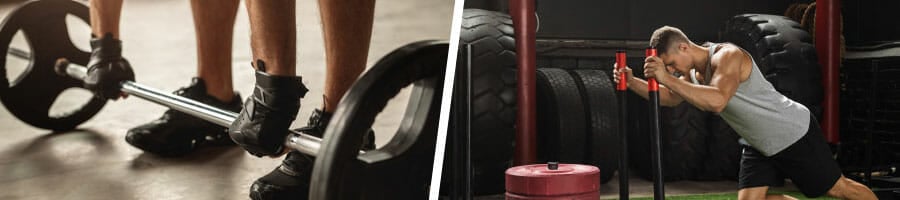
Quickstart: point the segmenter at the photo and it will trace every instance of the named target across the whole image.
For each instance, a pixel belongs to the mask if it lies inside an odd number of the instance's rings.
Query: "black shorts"
[[[763,186],[777,187],[782,186],[785,178],[790,178],[805,196],[812,198],[821,196],[831,189],[836,182],[841,176],[841,171],[837,163],[832,157],[831,151],[814,117],[811,117],[809,130],[801,139],[775,155],[767,157],[752,147],[744,145],[741,162],[738,185],[740,189]]]

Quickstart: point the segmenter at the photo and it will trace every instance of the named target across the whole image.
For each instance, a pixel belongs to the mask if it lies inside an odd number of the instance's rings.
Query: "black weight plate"
[[[447,57],[448,46],[447,42],[423,41],[406,45],[392,52],[381,59],[359,79],[343,97],[324,135],[322,146],[318,154],[313,170],[309,199],[427,199],[433,163],[440,103]],[[392,98],[403,88],[411,84],[413,88],[404,117],[396,134],[384,147],[358,155],[358,150],[362,143],[363,137],[387,103]]]
[[[0,33],[0,59],[0,72],[4,72],[5,77],[7,55],[10,51],[9,47],[14,36],[18,31],[22,32],[31,48],[29,64],[21,76],[6,87],[0,99],[6,107],[14,116],[32,126],[58,131],[70,130],[92,117],[105,105],[105,100],[93,98],[82,107],[65,113],[50,115],[50,108],[60,93],[69,88],[78,87],[82,85],[81,81],[56,75],[53,68],[57,58],[68,58],[70,62],[82,65],[86,65],[89,59],[90,53],[81,51],[70,41],[65,18],[69,13],[88,23],[88,7],[76,2],[67,0],[43,0],[41,1],[31,1],[12,11],[4,20]]]
[[[536,81],[537,124],[538,152],[541,160],[550,161],[556,161],[564,163],[584,163],[586,152],[585,146],[589,144],[586,136],[585,109],[582,98],[575,80],[566,70],[555,68],[537,68]]]
[[[601,70],[575,70],[571,72],[577,83],[581,92],[585,107],[588,125],[587,134],[588,145],[586,147],[587,158],[586,163],[592,164],[600,169],[600,179],[601,183],[606,183],[612,178],[618,168],[619,147],[618,128],[618,121],[617,117],[618,101],[613,84],[610,80],[611,77]]]

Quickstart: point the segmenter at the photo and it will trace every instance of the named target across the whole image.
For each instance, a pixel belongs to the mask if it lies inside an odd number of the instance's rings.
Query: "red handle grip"
[[[619,71],[620,70],[624,69],[627,64],[626,63],[626,52],[621,50],[616,52],[616,67]],[[616,88],[619,91],[623,91],[627,90],[627,75],[623,75],[619,77],[619,82]]]
[[[648,83],[648,90],[651,92],[655,92],[659,90],[659,86],[658,83],[655,78],[649,78]],[[649,47],[651,48],[647,48],[645,52],[647,58],[648,57],[653,56],[657,56],[657,51],[655,48]]]

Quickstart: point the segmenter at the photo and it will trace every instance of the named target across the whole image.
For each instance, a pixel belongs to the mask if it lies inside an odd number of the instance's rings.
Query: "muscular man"
[[[295,1],[291,0],[270,1],[266,0],[246,0],[251,27],[252,65],[255,69],[256,84],[253,93],[242,106],[238,95],[233,91],[231,76],[231,42],[234,22],[239,0],[191,0],[197,41],[198,75],[189,86],[179,89],[176,94],[217,107],[241,113],[229,130],[170,109],[161,118],[129,130],[125,138],[128,143],[147,152],[167,156],[186,155],[201,146],[231,144],[232,139],[253,155],[277,157],[285,153],[283,146],[286,131],[299,110],[300,100],[307,91],[296,71],[296,42]],[[321,137],[333,111],[343,95],[365,68],[372,27],[374,11],[374,0],[319,0],[326,49],[326,72],[323,105],[312,114],[307,125],[298,131]],[[130,72],[129,64],[121,55],[122,44],[119,38],[119,19],[123,0],[95,0],[90,2],[93,39],[91,43],[93,52],[87,80],[96,79],[109,79],[103,74],[111,68],[126,68]],[[251,187],[250,196],[254,199],[307,199],[310,175],[314,159],[295,151],[290,151],[280,167],[255,181]],[[86,87],[100,94],[112,87],[86,81]],[[371,131],[363,148],[374,148],[374,136]],[[117,99],[117,94],[104,94],[105,98]]]
[[[655,30],[650,40],[650,46],[657,48],[658,56],[645,58],[644,73],[647,78],[656,78],[660,85],[660,103],[664,106],[675,106],[685,101],[702,110],[718,113],[746,141],[743,150],[739,180],[738,199],[792,199],[784,195],[767,195],[768,188],[778,184],[785,178],[790,178],[806,197],[816,197],[826,195],[843,199],[876,199],[873,192],[863,185],[843,176],[837,162],[832,159],[830,150],[816,120],[806,107],[782,95],[767,81],[750,55],[739,47],[732,44],[711,44],[702,46],[694,44],[680,29],[666,26]],[[626,67],[622,70],[616,70],[614,80],[618,82],[618,76],[626,75],[628,88],[644,98],[648,98],[647,82],[633,76],[631,69]],[[686,75],[679,78],[671,74],[676,71]]]

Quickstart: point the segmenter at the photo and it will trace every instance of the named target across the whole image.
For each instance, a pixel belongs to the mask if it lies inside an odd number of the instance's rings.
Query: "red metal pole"
[[[834,144],[839,143],[839,67],[841,63],[840,52],[840,27],[841,17],[840,0],[816,0],[815,31],[815,44],[821,69],[824,92],[823,109],[823,117],[821,127],[828,142]]]
[[[627,76],[624,74],[619,77],[619,82],[616,88],[618,97],[618,104],[619,108],[618,111],[619,117],[618,122],[619,128],[620,150],[618,167],[619,185],[619,199],[629,199],[629,177],[628,162],[629,156],[628,151],[627,110]],[[624,69],[627,64],[627,58],[625,50],[621,50],[616,52],[615,56],[616,60],[616,68],[620,70]]]
[[[652,137],[652,149],[651,153],[652,157],[652,167],[654,171],[654,200],[665,200],[664,183],[664,172],[662,166],[663,158],[662,145],[660,121],[660,111],[659,86],[657,80],[654,78],[648,78],[648,94],[650,106],[650,125]],[[657,56],[657,50],[651,47],[646,49],[645,53],[647,57]]]
[[[516,132],[514,162],[516,166],[536,163],[536,93],[535,43],[536,39],[535,35],[536,25],[534,0],[509,0],[510,14],[513,20],[518,65],[517,84],[517,109]]]

